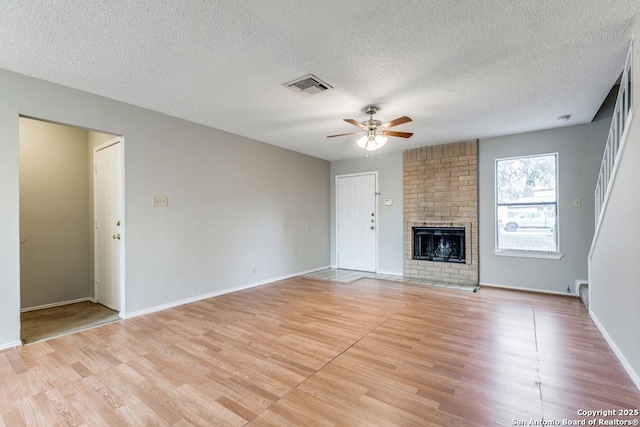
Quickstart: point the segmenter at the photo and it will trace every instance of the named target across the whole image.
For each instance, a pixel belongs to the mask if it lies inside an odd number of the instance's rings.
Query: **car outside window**
[[[496,252],[519,252],[558,253],[557,201],[557,153],[532,156],[500,159],[496,160]]]

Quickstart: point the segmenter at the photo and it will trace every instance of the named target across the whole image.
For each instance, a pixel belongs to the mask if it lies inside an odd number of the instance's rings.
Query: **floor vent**
[[[309,96],[334,88],[331,85],[323,81],[317,77],[312,74],[299,78],[287,83],[282,85],[294,92],[299,93],[305,96]]]

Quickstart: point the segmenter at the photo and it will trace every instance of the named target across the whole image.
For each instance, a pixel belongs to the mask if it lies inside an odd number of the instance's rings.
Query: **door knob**
[[[121,238],[120,234],[116,234],[112,236],[114,240],[115,239],[120,240]]]
[[[373,226],[370,227],[372,231],[373,230],[376,228]]]

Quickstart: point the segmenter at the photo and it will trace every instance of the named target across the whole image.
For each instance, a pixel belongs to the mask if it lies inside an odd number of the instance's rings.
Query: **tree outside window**
[[[550,253],[558,253],[557,212],[557,154],[547,154],[535,156],[501,159],[496,160],[496,250],[501,251],[528,251]]]

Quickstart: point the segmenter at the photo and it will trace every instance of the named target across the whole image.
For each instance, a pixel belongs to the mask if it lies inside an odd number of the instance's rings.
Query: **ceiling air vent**
[[[333,88],[331,85],[323,81],[317,77],[311,74],[294,80],[283,85],[294,92],[299,93],[305,96],[310,96],[329,89]]]

